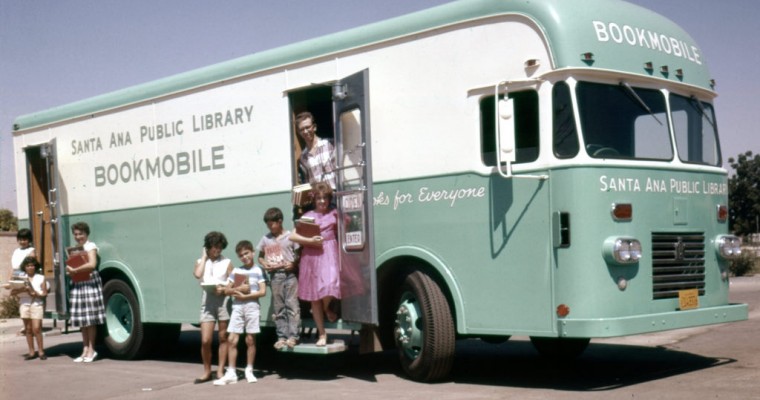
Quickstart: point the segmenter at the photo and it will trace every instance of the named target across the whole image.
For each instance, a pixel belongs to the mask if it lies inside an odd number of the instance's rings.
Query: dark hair
[[[278,208],[276,207],[272,207],[267,210],[264,215],[263,219],[265,223],[272,221],[282,221],[283,219],[283,215],[282,211]]]
[[[219,246],[223,249],[227,248],[228,243],[226,238],[224,234],[220,232],[216,231],[210,231],[204,238],[204,246],[208,251],[210,248]]]
[[[19,229],[16,236],[17,240],[25,239],[31,242],[32,240],[32,234],[31,230],[26,228]]]
[[[324,182],[317,182],[314,186],[312,190],[314,198],[315,199],[320,195],[327,196],[331,203],[333,195],[333,190],[329,184],[323,181]]]
[[[30,264],[33,264],[35,268],[36,273],[41,273],[41,265],[37,258],[32,256],[31,256],[24,258],[21,264],[21,271],[25,270],[26,266]]]
[[[309,111],[305,111],[298,113],[295,118],[296,124],[297,125],[299,125],[302,121],[307,119],[311,119],[312,123],[316,123],[315,122],[313,115]]]
[[[241,241],[237,243],[235,250],[236,250],[236,253],[239,253],[240,251],[245,249],[253,251],[254,249],[253,245],[250,241],[246,240],[241,240]]]
[[[89,236],[90,232],[90,229],[88,224],[80,221],[72,225],[72,233],[76,230],[82,231],[83,232]]]

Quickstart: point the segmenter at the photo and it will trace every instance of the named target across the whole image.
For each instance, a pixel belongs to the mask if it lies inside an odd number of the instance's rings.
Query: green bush
[[[17,297],[13,296],[8,296],[0,299],[0,318],[4,319],[13,318],[19,318],[19,301]]]
[[[735,276],[739,276],[752,275],[756,270],[758,258],[748,253],[743,252],[740,257],[730,262],[729,271]]]

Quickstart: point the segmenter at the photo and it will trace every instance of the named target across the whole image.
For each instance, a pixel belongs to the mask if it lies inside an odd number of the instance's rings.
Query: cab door
[[[378,321],[373,225],[370,123],[368,86],[369,70],[364,70],[334,83],[332,93],[337,165],[337,196],[339,247],[341,259],[341,302],[342,320],[376,325]]]

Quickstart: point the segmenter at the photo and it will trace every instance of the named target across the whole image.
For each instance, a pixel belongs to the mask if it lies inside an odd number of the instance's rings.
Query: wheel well
[[[457,321],[456,314],[456,307],[454,306],[453,297],[449,287],[440,272],[429,263],[419,258],[410,256],[398,257],[387,261],[380,266],[377,271],[378,304],[380,316],[380,321],[381,329],[384,324],[392,323],[392,313],[396,305],[393,303],[404,280],[407,275],[415,271],[420,271],[426,274],[437,283],[446,297],[455,326]],[[388,335],[391,329],[384,329],[385,333],[381,333],[381,341],[384,348],[394,348],[392,334]]]
[[[114,279],[118,279],[126,283],[135,294],[137,295],[134,285],[125,273],[115,268],[107,268],[107,269],[100,271],[101,279],[104,286],[109,281]]]

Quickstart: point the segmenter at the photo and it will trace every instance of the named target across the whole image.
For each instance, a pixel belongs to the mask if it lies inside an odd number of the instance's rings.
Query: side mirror
[[[516,158],[515,151],[515,127],[513,118],[514,112],[514,103],[512,99],[503,99],[498,101],[498,113],[497,120],[499,132],[499,144],[500,148],[497,150],[502,154],[499,158],[503,161],[514,162]]]

